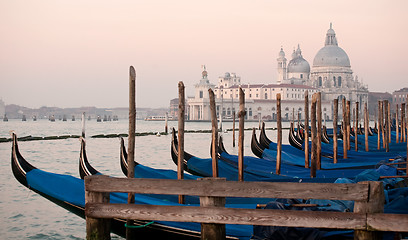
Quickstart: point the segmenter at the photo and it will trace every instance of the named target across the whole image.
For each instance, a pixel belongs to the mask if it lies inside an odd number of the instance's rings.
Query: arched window
[[[318,86],[322,86],[322,77],[319,77],[318,80]]]
[[[338,78],[338,86],[340,87],[342,84],[342,79],[340,75]]]
[[[333,85],[336,86],[336,78],[337,77],[333,76]]]

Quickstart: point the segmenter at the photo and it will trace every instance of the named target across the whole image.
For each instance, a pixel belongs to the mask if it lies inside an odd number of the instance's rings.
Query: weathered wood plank
[[[408,232],[408,215],[406,214],[389,214],[377,213],[367,214],[367,218],[368,230],[373,231],[389,231],[404,232]]]
[[[191,222],[204,223],[236,224],[251,225],[276,226],[299,227],[324,228],[349,229],[366,229],[366,215],[347,212],[322,212],[306,211],[284,210],[260,209],[239,209],[231,208],[209,207],[175,206],[141,205],[111,204],[88,204],[86,207],[86,215],[95,218],[122,218],[167,221]]]
[[[155,194],[184,195],[209,196],[242,197],[242,196],[251,197],[260,197],[271,198],[275,197],[284,198],[324,199],[355,200],[364,201],[368,199],[368,184],[344,184],[322,183],[302,183],[258,182],[240,182],[232,181],[218,182],[215,184],[210,181],[182,180],[141,179],[111,178],[99,176],[90,176],[85,178],[85,187],[87,191],[106,192],[127,192]]]

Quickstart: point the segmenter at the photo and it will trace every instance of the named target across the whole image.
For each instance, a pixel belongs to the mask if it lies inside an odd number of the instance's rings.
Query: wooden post
[[[277,147],[276,166],[276,174],[278,174],[279,175],[281,171],[281,160],[282,142],[282,134],[281,115],[281,97],[280,93],[277,93],[276,97],[277,109],[277,133]]]
[[[312,142],[311,151],[311,169],[310,167],[311,172],[310,177],[315,179],[316,175],[317,153],[317,141],[316,120],[316,105],[318,96],[316,92],[315,94],[312,95],[311,112],[311,144]]]
[[[233,110],[233,129],[232,127],[233,135],[233,141],[232,139],[233,142],[232,144],[234,148],[235,146],[235,116],[236,118],[235,114],[235,110]]]
[[[211,155],[212,159],[212,169],[213,177],[218,177],[218,128],[217,124],[216,105],[215,100],[214,93],[212,89],[208,89],[210,101],[211,120],[212,124],[212,151]]]
[[[316,167],[319,171],[321,168],[321,148],[322,130],[322,117],[321,98],[321,92],[318,92],[317,99],[317,158]]]
[[[402,103],[401,106],[401,142],[405,142],[406,140],[406,130],[405,126],[406,128],[405,117],[405,108],[406,104],[404,103]]]
[[[110,234],[111,228],[111,219],[101,218],[94,218],[86,217],[86,239],[89,240],[99,239],[102,240],[110,240],[111,238]],[[110,193],[93,192],[85,191],[85,205],[92,203],[109,203]]]
[[[406,112],[405,123],[405,127],[408,127],[408,95],[407,93],[406,99],[406,103],[404,107],[406,107],[407,108],[405,112]],[[406,174],[408,177],[408,161],[405,162],[407,162],[406,165]],[[407,145],[407,153],[406,151],[407,155],[405,156],[408,156],[408,141],[406,141]],[[406,131],[407,133],[408,131],[407,131],[408,129],[406,129]],[[404,137],[406,137],[405,134]]]
[[[178,119],[178,141],[179,139],[178,146],[178,163],[177,165],[178,175],[177,175],[179,180],[184,179],[184,167],[183,169],[184,163],[184,134],[185,118],[184,120],[185,114],[185,89],[184,85],[182,81],[178,82],[179,98]],[[184,204],[184,197],[183,195],[179,195],[179,202],[180,204]]]
[[[343,138],[343,159],[347,159],[347,149],[348,151],[347,142],[347,134],[346,125],[347,121],[346,106],[346,99],[344,98],[342,98],[342,102],[343,118],[342,124]]]
[[[166,112],[165,117],[165,134],[168,134],[168,112]]]
[[[399,117],[398,113],[399,111],[398,104],[396,104],[396,111],[395,115],[396,123],[396,143],[399,143]]]
[[[350,118],[351,120],[350,112],[351,110],[350,105],[350,101],[347,101],[346,110],[346,121],[347,125],[346,123],[347,137],[347,149],[350,150],[351,150],[350,138],[351,130],[351,122]]]
[[[338,100],[336,97],[333,102],[334,106],[333,124],[333,163],[337,163],[338,147],[337,133],[338,115]]]
[[[226,239],[226,231],[225,224],[202,223],[201,226],[201,238],[202,240],[213,239],[221,240],[222,239]],[[225,207],[225,201],[226,203],[225,197],[214,197],[200,196],[200,206],[205,207]],[[226,179],[224,178],[199,178],[196,180],[203,181],[212,181],[214,185],[218,183],[217,182],[221,183],[226,181]]]
[[[355,139],[355,150],[357,153],[358,149],[358,134],[359,130],[358,132],[359,115],[359,102],[356,102],[355,113],[355,125],[354,129]]]
[[[385,111],[384,101],[381,101],[381,129],[382,141],[383,145],[382,143],[384,149],[386,148],[385,133],[385,123],[384,119]]]
[[[384,100],[384,104],[385,114],[384,113],[385,121],[385,138],[386,148],[386,152],[389,152],[389,132],[390,128],[389,115],[390,110],[389,108],[389,104],[388,100]]]
[[[245,96],[243,91],[241,87],[239,89],[239,103],[240,101],[239,110],[239,130],[238,151],[238,180],[243,182],[244,178],[243,164],[244,152],[244,121],[246,113],[245,110]]]
[[[82,120],[81,118],[82,122],[82,137],[85,138],[85,112],[83,112],[82,115]]]
[[[232,107],[233,123],[233,127],[232,129],[233,133],[232,144],[234,148],[235,146],[235,117],[236,119],[235,113],[234,102],[233,93],[232,95]]]
[[[388,104],[387,108],[388,112],[387,111],[388,125],[388,143],[391,143],[391,123],[392,125],[391,118],[391,113],[392,115],[391,111],[392,112],[390,103],[391,102],[387,101],[387,106]]]
[[[365,151],[367,152],[369,151],[368,138],[368,133],[369,121],[367,105],[367,101],[364,106],[364,122],[365,138]]]
[[[353,213],[357,213],[365,214],[370,213],[384,213],[384,204],[385,200],[384,189],[382,182],[376,181],[377,182],[371,181],[369,182],[360,182],[357,184],[369,184],[369,195],[367,201],[355,201]],[[382,233],[378,231],[355,230],[354,235],[354,240],[378,240],[382,239]]]
[[[381,146],[381,103],[382,102],[378,101],[378,123],[377,127],[378,125],[377,132],[377,149],[380,150]]]
[[[128,165],[128,173],[127,178],[134,178],[134,170],[135,164],[134,160],[135,152],[135,143],[136,121],[136,98],[135,94],[136,90],[136,73],[134,67],[130,65],[129,76],[129,123],[128,146],[128,157],[127,161]],[[130,228],[126,228],[126,239],[135,239],[135,233],[134,229]],[[128,193],[128,204],[133,204],[135,201],[133,193]],[[127,219],[126,223],[128,227],[133,225],[133,220]]]
[[[305,168],[309,168],[309,160],[310,162],[309,155],[309,105],[308,92],[306,89],[305,94],[304,116],[305,120],[304,124],[305,128],[304,127],[305,145],[305,150],[304,148],[305,154]]]

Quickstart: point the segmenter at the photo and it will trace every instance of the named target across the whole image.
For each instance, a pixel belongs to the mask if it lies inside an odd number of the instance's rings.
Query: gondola
[[[84,180],[68,175],[51,173],[38,169],[25,160],[19,151],[16,134],[12,133],[12,144],[11,165],[13,174],[18,181],[24,186],[56,204],[85,219],[85,199]],[[140,227],[135,229],[137,233],[138,238],[143,239],[200,239],[200,224],[192,223],[164,222],[155,222],[139,220],[135,220],[134,225]],[[113,219],[111,222],[111,231],[125,238],[126,232],[125,225],[126,219]],[[122,203],[127,202],[127,194],[117,193],[111,193],[111,203]],[[141,204],[149,204],[151,198],[140,195],[136,195],[135,202]],[[90,169],[90,165],[85,164],[79,169],[85,170],[84,175],[89,174],[95,171]],[[159,204],[168,205],[168,202],[155,199],[155,202]],[[86,155],[81,153],[81,157],[86,159]],[[227,239],[239,239],[236,237],[230,237]],[[249,237],[245,237],[242,239],[249,239]],[[234,230],[239,232],[239,228]],[[83,143],[81,147],[85,146]]]

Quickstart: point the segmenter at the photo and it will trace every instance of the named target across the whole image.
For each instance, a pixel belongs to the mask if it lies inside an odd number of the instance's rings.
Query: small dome
[[[285,51],[284,53],[283,48],[281,48],[279,53],[279,57],[282,58],[286,57],[285,56]]]
[[[310,71],[310,66],[308,62],[301,56],[298,56],[290,61],[287,68],[288,73],[309,73]]]
[[[230,73],[228,72],[225,73],[225,78],[226,78],[230,77]]]
[[[313,62],[313,67],[338,66],[336,67],[350,67],[350,61],[348,56],[345,51],[341,48],[335,45],[326,45],[326,46],[320,49],[316,55]]]

